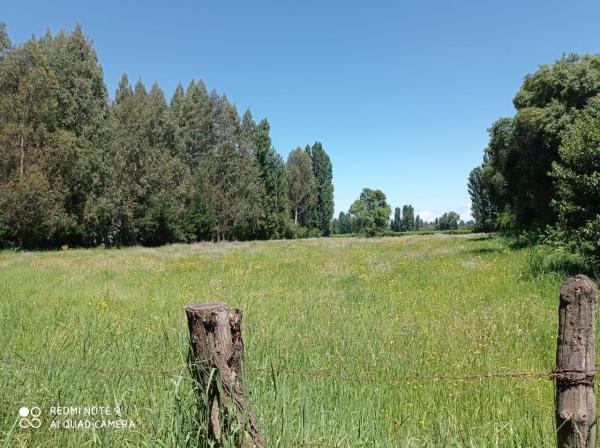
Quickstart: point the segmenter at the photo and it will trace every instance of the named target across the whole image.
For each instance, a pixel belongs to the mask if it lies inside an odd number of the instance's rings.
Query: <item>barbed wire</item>
[[[22,367],[34,367],[60,369],[68,369],[83,370],[97,373],[112,374],[136,374],[159,375],[170,375],[176,373],[181,373],[181,370],[189,368],[185,365],[170,369],[133,367],[99,367],[82,364],[55,363],[44,361],[26,360],[0,359],[0,364],[12,365]]]
[[[371,382],[414,382],[423,381],[428,382],[433,381],[464,382],[500,378],[544,379],[552,380],[557,379],[569,379],[576,375],[586,376],[594,374],[600,370],[596,368],[592,370],[567,370],[548,372],[520,372],[514,371],[496,372],[492,372],[476,374],[452,375],[440,374],[381,377],[364,376],[360,375],[354,376],[333,374],[328,372],[314,371],[278,370],[265,368],[259,369],[252,368],[244,370],[248,372],[264,372],[285,373],[285,374],[319,378],[330,378],[342,381]]]
[[[600,370],[597,365],[592,370],[565,370],[548,372],[512,371],[492,372],[454,375],[447,374],[412,375],[390,376],[376,376],[374,372],[364,371],[355,375],[339,374],[323,371],[313,371],[282,369],[275,367],[265,368],[251,367],[243,369],[245,373],[266,373],[278,375],[282,374],[315,379],[333,379],[338,381],[355,382],[382,382],[389,383],[412,382],[469,382],[493,379],[522,379],[526,380],[541,379],[553,380],[562,379],[571,379],[575,376],[583,377],[593,375]],[[118,375],[123,374],[170,375],[180,374],[188,370],[190,366],[186,364],[169,369],[134,367],[99,367],[81,364],[55,363],[44,361],[4,359],[0,359],[0,364],[29,368],[36,367],[43,368],[83,370],[97,373]]]
[[[547,372],[517,371],[490,372],[474,374],[462,374],[458,375],[444,374],[385,376],[376,376],[373,371],[363,371],[356,375],[340,374],[324,371],[293,370],[274,367],[249,367],[244,369],[244,373],[267,373],[271,375],[283,375],[298,376],[311,379],[332,379],[338,381],[368,383],[434,382],[466,382],[481,381],[493,379],[518,379],[527,380],[540,379],[553,381],[563,379],[571,381],[575,379],[579,380],[586,379],[600,371],[598,366],[588,370],[564,370]],[[100,367],[84,364],[60,363],[32,360],[0,359],[0,366],[7,365],[22,368],[41,368],[82,370],[97,373],[113,375],[133,374],[154,375],[166,376],[188,372],[193,365],[185,364],[168,369],[160,368],[128,367]],[[301,448],[342,448],[343,443],[334,445],[324,442],[315,440],[302,442],[294,447]],[[19,405],[0,402],[0,410],[6,413],[16,413]]]

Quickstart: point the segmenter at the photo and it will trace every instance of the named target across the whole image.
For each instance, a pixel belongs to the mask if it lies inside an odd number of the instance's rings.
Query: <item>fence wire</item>
[[[390,383],[413,382],[469,382],[496,379],[521,379],[525,380],[544,379],[550,380],[571,379],[575,376],[584,377],[593,375],[600,370],[597,365],[592,370],[566,370],[546,372],[531,372],[509,371],[454,375],[450,374],[409,375],[395,376],[377,376],[373,371],[366,371],[353,375],[345,374],[345,375],[322,371],[291,370],[276,367],[264,368],[251,367],[242,369],[246,373],[268,373],[274,375],[282,375],[297,376],[312,379],[330,379],[338,381],[367,383],[372,382]],[[134,367],[99,367],[82,364],[56,363],[42,361],[28,360],[0,359],[0,365],[6,365],[24,368],[35,368],[66,369],[112,375],[134,374],[163,376],[180,375],[191,367],[187,364],[169,369]]]
[[[347,382],[376,383],[429,382],[469,382],[496,379],[520,379],[525,381],[538,379],[553,381],[563,379],[571,381],[575,378],[580,379],[588,379],[600,370],[598,366],[594,366],[594,369],[586,370],[568,370],[545,372],[528,372],[510,371],[455,375],[441,374],[390,376],[376,376],[374,372],[364,371],[355,375],[342,375],[330,372],[322,371],[291,370],[276,367],[264,368],[254,367],[244,368],[244,373],[263,373],[273,375],[282,375],[296,376],[311,379],[328,379]],[[134,374],[162,376],[189,374],[191,365],[185,364],[168,369],[135,367],[99,367],[83,364],[61,363],[19,359],[0,359],[0,370],[3,365],[21,368],[69,369],[79,372],[84,371],[101,374],[112,375],[129,375]],[[339,448],[346,445],[344,443],[333,445],[316,440],[303,442],[293,448]],[[9,404],[0,402],[0,410],[6,413],[15,413],[15,403]]]

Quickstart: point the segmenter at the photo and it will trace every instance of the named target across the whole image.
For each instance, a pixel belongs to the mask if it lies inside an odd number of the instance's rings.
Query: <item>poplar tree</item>
[[[401,209],[397,206],[394,210],[394,217],[391,224],[391,230],[397,232],[401,231],[401,221],[402,223]]]
[[[332,165],[329,157],[323,148],[321,142],[315,142],[310,149],[313,172],[315,178],[316,190],[316,197],[314,214],[316,227],[322,232],[323,236],[329,236],[331,232],[331,222],[334,210]]]
[[[490,231],[495,228],[496,212],[495,208],[491,200],[488,192],[484,185],[483,172],[483,167],[476,167],[469,173],[467,189],[471,199],[471,212],[475,222],[475,230],[480,231]]]
[[[402,215],[401,226],[400,226],[403,231],[410,231],[414,229],[414,207],[411,205],[404,205],[402,209]]]

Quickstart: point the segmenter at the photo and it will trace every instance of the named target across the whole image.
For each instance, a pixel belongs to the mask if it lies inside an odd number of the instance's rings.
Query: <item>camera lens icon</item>
[[[38,407],[33,407],[29,408],[24,406],[19,409],[18,412],[19,416],[21,417],[19,421],[19,427],[24,429],[25,428],[31,428],[36,429],[41,426],[41,419],[39,418],[41,415],[41,409]]]

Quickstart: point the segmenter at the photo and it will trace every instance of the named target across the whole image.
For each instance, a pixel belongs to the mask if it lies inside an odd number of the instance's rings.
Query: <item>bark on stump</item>
[[[187,317],[194,362],[194,370],[197,378],[208,392],[211,435],[219,445],[222,441],[224,423],[220,417],[220,410],[230,409],[234,411],[241,425],[248,435],[245,446],[262,448],[266,445],[259,429],[255,412],[245,390],[242,373],[242,365],[244,356],[241,329],[242,311],[234,308],[230,312],[223,301],[203,304],[192,304],[185,308]],[[220,388],[215,383],[215,379],[220,382]]]
[[[596,409],[594,385],[595,375],[595,320],[597,289],[593,281],[584,275],[578,275],[567,280],[560,289],[559,322],[556,361],[556,371],[555,406],[558,448],[596,448]]]

